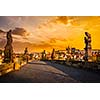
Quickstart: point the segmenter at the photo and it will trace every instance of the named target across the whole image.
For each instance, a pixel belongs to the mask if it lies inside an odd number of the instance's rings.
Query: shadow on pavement
[[[0,77],[0,83],[53,83],[53,81],[51,81],[51,82],[47,80],[41,81],[41,78],[40,80],[35,77],[36,78],[28,78],[23,75],[24,76],[19,76],[17,73],[16,75],[17,71],[13,71],[15,72],[11,72],[4,75]],[[67,77],[67,75],[62,74],[48,71],[41,69],[42,70],[38,69],[34,68],[35,69],[32,68],[28,68],[34,71],[32,72],[40,72],[49,74],[59,77],[59,76],[63,77]],[[23,68],[20,69],[23,70]],[[46,77],[50,78],[47,76],[46,76]],[[32,62],[31,64],[33,64]],[[30,64],[30,63],[29,62],[29,64]],[[37,63],[36,62],[36,64],[37,64]],[[47,65],[47,64],[46,63],[46,65]]]
[[[60,70],[66,74],[67,74],[74,79],[82,83],[100,83],[100,74],[98,74],[94,72],[84,70],[76,68],[70,67],[65,65],[57,64],[53,62],[47,61],[45,61],[47,64],[59,70]]]
[[[52,75],[56,76],[57,77],[61,76],[62,77],[70,77],[78,82],[85,83],[99,83],[100,81],[100,74],[95,73],[88,71],[87,71],[80,69],[75,68],[66,66],[64,65],[54,63],[49,61],[46,61],[41,63],[31,62],[27,64],[45,65],[43,66],[48,65],[50,65],[45,67],[49,67],[47,69],[50,67],[53,67],[65,73],[66,74],[62,74],[46,70],[45,70],[41,68],[40,69],[36,67],[32,68],[34,67],[28,67],[30,66],[25,67],[25,66],[21,68],[20,72],[21,71],[23,71],[23,69],[27,68],[26,69],[25,71],[27,71],[27,69],[31,70],[33,73],[37,72],[42,74],[39,74],[40,76],[44,74],[43,78],[44,77],[46,76],[46,78],[52,77]],[[14,71],[2,76],[0,76],[0,83],[55,83],[55,82],[48,80],[50,81],[46,80],[45,81],[45,77],[42,81],[37,77],[39,76],[34,77],[36,78],[32,77],[27,77],[26,73],[25,75],[26,72],[23,72],[22,74],[19,74],[19,70],[18,72],[16,71]],[[29,75],[31,75],[30,71],[28,74]],[[57,80],[56,84],[58,81],[59,83],[61,82]],[[50,74],[50,76],[47,75]],[[41,67],[43,67],[42,65]]]
[[[37,63],[33,62],[28,62],[28,64],[32,64],[43,65],[48,65],[44,63],[45,64],[41,63]]]

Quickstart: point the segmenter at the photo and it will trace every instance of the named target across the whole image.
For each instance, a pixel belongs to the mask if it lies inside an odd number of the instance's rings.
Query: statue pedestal
[[[88,62],[92,62],[92,50],[90,49],[88,49]]]

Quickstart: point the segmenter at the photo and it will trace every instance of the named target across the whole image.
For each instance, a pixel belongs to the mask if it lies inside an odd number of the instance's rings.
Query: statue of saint
[[[24,51],[24,59],[26,62],[27,64],[29,59],[28,52],[28,48],[26,47]]]
[[[12,32],[10,29],[7,33],[7,37],[6,35],[7,41],[4,52],[4,62],[8,63],[13,62],[13,49],[12,44],[13,40],[12,39],[12,34],[11,36]]]
[[[55,50],[54,48],[51,55],[51,59],[54,60],[55,56]]]
[[[28,53],[28,51],[27,46],[24,51],[24,55],[27,55]]]
[[[91,34],[90,34],[87,32],[85,32],[86,37],[84,37],[85,46],[84,50],[85,48],[85,61],[89,61],[89,59],[90,59],[92,55],[92,51],[91,40]]]

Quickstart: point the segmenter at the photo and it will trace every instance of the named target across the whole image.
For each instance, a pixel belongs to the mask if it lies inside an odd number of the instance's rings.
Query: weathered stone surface
[[[91,61],[92,59],[92,52],[91,39],[91,34],[90,34],[87,32],[85,32],[85,36],[86,35],[84,38],[85,42],[85,49],[84,47],[85,51],[85,61]]]
[[[11,30],[7,32],[7,37],[6,35],[7,41],[4,52],[4,62],[8,63],[13,62],[13,49],[12,44],[13,40],[12,39],[12,34],[11,36],[12,32]]]

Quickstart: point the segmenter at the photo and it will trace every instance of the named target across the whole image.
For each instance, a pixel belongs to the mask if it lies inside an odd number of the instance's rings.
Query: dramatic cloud
[[[23,28],[15,28],[12,32],[13,34],[17,35],[26,36],[30,34]]]
[[[6,40],[5,41],[6,36],[5,38],[6,35],[6,32],[0,29],[0,48],[2,48]]]
[[[54,22],[56,23],[60,23],[67,24],[68,22],[68,17],[66,16],[59,16],[55,18]]]
[[[6,33],[4,31],[0,29],[0,33]]]
[[[84,47],[84,32],[87,31],[92,34],[92,47],[95,48],[100,48],[100,43],[98,42],[100,39],[99,40],[100,34],[100,17],[98,16],[92,16],[94,17],[86,16],[87,17],[81,16],[43,16],[1,16],[0,19],[0,48],[3,48],[4,43],[6,43],[6,32],[10,30],[9,29],[13,30],[13,38],[14,50],[17,51],[19,47],[20,49],[19,51],[23,50],[26,46],[31,49],[29,50],[31,51],[45,49],[50,51],[52,48],[63,49],[67,47],[69,45],[72,47],[77,47],[75,48],[83,49]]]
[[[6,39],[4,39],[0,38],[0,49],[3,49],[4,48],[6,43]]]

